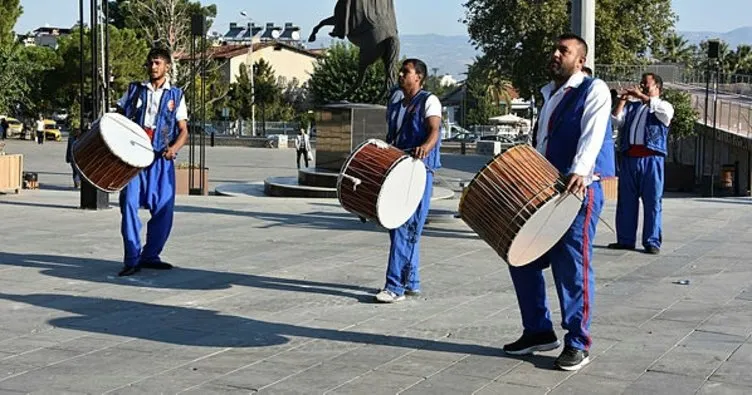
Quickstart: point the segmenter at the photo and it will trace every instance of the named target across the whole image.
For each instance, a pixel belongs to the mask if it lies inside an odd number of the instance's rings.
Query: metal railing
[[[708,101],[707,116],[707,124],[705,121],[705,97],[697,95],[692,95],[692,106],[698,113],[698,123],[704,123],[709,127],[713,127],[714,123],[717,128],[748,138],[752,137],[752,104],[726,100],[717,100],[714,107],[714,102],[711,97]]]
[[[609,83],[626,86],[639,83],[642,74],[646,72],[652,72],[661,76],[664,83],[678,89],[697,88],[706,89],[707,74],[698,70],[687,69],[681,65],[636,65],[631,66],[597,65],[595,71],[597,77]],[[715,104],[715,110],[711,92],[708,102],[707,121],[706,125],[710,127],[714,125],[718,128],[741,136],[752,137],[752,102],[749,97],[740,97],[738,101],[723,99],[718,99]],[[735,74],[721,74],[718,79],[718,92],[752,97],[752,76]],[[692,107],[698,112],[698,123],[704,124],[706,116],[705,109],[705,95],[694,92],[691,96]]]
[[[595,76],[605,81],[626,84],[634,84],[639,83],[642,73],[651,72],[660,75],[664,82],[668,84],[685,85],[704,88],[707,84],[709,76],[705,70],[691,69],[679,64],[653,64],[649,65],[597,65],[594,71]],[[725,93],[752,96],[752,75],[729,73],[719,73],[718,78],[718,92]],[[711,88],[715,77],[713,72],[710,76]]]
[[[205,124],[205,130],[207,134],[213,133],[217,136],[252,137],[253,133],[252,122],[244,120],[230,121],[209,120]],[[256,137],[264,137],[272,135],[296,135],[299,131],[299,122],[286,122],[268,121],[264,123],[256,121]]]

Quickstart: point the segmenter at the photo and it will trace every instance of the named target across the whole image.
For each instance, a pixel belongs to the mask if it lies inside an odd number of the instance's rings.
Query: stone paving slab
[[[604,248],[615,238],[603,225],[596,236],[594,263],[597,282],[593,321],[592,363],[576,374],[552,369],[558,350],[524,358],[509,358],[500,351],[503,344],[516,339],[520,332],[518,308],[507,269],[495,253],[461,221],[445,219],[427,225],[421,244],[423,294],[396,305],[372,304],[373,293],[382,286],[389,238],[386,232],[342,210],[336,200],[270,198],[260,195],[235,198],[216,196],[177,198],[175,227],[163,257],[179,267],[169,272],[143,270],[137,277],[117,278],[121,255],[117,195],[111,195],[112,209],[92,212],[77,209],[79,194],[71,188],[62,143],[35,144],[10,141],[6,151],[24,153],[27,170],[39,172],[42,189],[0,196],[0,215],[3,227],[0,257],[0,332],[0,393],[159,393],[228,394],[232,393],[305,394],[563,394],[574,393],[721,394],[752,393],[748,372],[752,369],[752,252],[752,199],[704,199],[672,195],[664,199],[665,243],[660,256]],[[218,147],[207,149],[211,186],[235,182],[258,182],[269,176],[294,176],[296,169],[292,151]],[[458,180],[470,178],[488,159],[483,157],[446,155],[437,179],[454,189]],[[550,271],[545,271],[553,320],[561,320]],[[455,212],[458,199],[433,202],[436,212]],[[615,206],[608,202],[602,217],[613,224]]]

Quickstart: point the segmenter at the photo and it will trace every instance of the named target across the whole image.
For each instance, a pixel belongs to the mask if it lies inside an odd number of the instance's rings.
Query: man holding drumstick
[[[387,142],[398,148],[411,152],[415,158],[423,160],[427,169],[426,184],[422,200],[412,217],[400,227],[389,231],[391,241],[385,288],[375,296],[376,301],[383,303],[392,303],[404,300],[406,295],[416,295],[420,293],[419,267],[419,240],[427,218],[432,192],[433,172],[440,167],[440,146],[441,104],[438,97],[422,89],[428,75],[426,63],[418,59],[407,59],[403,63],[399,72],[399,89],[394,91],[389,101],[387,109],[387,123],[389,127]]]
[[[547,304],[543,268],[551,267],[559,298],[562,315],[562,327],[568,331],[564,338],[565,347],[554,364],[562,370],[577,370],[589,362],[591,309],[594,301],[594,272],[592,268],[592,243],[604,199],[599,177],[614,176],[614,149],[611,131],[610,108],[611,104],[609,88],[603,81],[591,78],[582,72],[588,52],[587,44],[580,36],[566,33],[558,38],[552,53],[549,68],[553,81],[540,89],[544,99],[534,139],[535,148],[549,160],[567,179],[567,190],[583,199],[583,204],[571,227],[558,243],[541,258],[525,266],[509,267],[521,312],[524,331],[519,340],[504,346],[504,352],[513,355],[524,355],[558,348],[560,343],[554,330]]]
[[[124,242],[124,266],[118,276],[129,276],[139,272],[142,267],[163,270],[172,269],[171,264],[161,261],[160,255],[171,231],[174,212],[175,190],[175,177],[174,160],[188,138],[187,109],[182,89],[171,86],[166,76],[171,64],[171,54],[167,49],[155,48],[149,52],[145,66],[150,77],[148,82],[135,82],[130,84],[127,91],[118,103],[119,111],[133,121],[142,126],[151,140],[155,155],[154,162],[142,171],[121,191],[119,200],[122,217],[121,231]],[[140,206],[150,210],[151,218],[147,225],[147,240],[142,250],[140,239],[141,222],[138,213]]]

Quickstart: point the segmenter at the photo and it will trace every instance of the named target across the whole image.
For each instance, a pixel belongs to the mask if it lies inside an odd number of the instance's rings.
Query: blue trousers
[[[386,275],[386,289],[398,295],[403,295],[406,288],[417,292],[420,288],[419,265],[420,237],[428,215],[431,200],[433,185],[433,173],[429,171],[427,175],[424,195],[414,214],[401,227],[390,230],[390,238],[391,242],[388,265]]]
[[[80,180],[80,174],[78,171],[78,170],[75,165],[71,162],[70,165],[72,169],[72,176],[73,180],[76,185],[79,185],[81,181]]]
[[[595,282],[594,270],[592,266],[592,243],[595,236],[597,223],[603,204],[603,193],[600,182],[594,182],[587,188],[584,202],[575,220],[568,231],[556,245],[541,258],[527,265],[519,267],[509,266],[521,313],[524,332],[530,334],[554,331],[550,312],[548,308],[543,270],[550,265],[557,290],[562,316],[561,326],[568,332],[565,336],[565,344],[583,350],[589,349],[591,342],[589,331],[591,320],[591,313],[594,300]]]
[[[136,266],[143,262],[150,262],[159,261],[159,256],[162,251],[171,231],[173,220],[175,196],[175,175],[174,162],[158,156],[150,166],[145,169],[136,177],[121,191],[119,200],[122,217],[121,232],[124,243],[124,264],[128,266]],[[146,244],[141,249],[140,233],[142,225],[137,212],[142,206],[151,212],[151,218],[147,224],[147,231]]]
[[[644,216],[643,221],[642,243],[644,247],[653,247],[660,248],[662,240],[661,224],[662,220],[662,199],[664,184],[664,157],[656,155],[645,157],[631,157],[626,155],[622,158],[619,177],[616,221],[617,239],[618,243],[634,247],[636,243],[636,236],[638,224],[639,202],[642,198]]]

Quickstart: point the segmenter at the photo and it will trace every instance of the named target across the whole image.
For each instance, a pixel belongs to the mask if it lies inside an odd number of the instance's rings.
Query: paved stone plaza
[[[163,258],[179,267],[167,272],[144,270],[135,277],[117,278],[121,256],[118,210],[81,211],[64,158],[65,143],[9,141],[6,152],[25,154],[25,170],[38,172],[42,190],[24,190],[20,195],[0,195],[2,246],[0,253],[0,393],[105,393],[434,394],[635,394],[752,394],[752,230],[752,199],[711,199],[670,196],[665,199],[665,242],[661,256],[603,249],[616,237],[600,225],[594,262],[598,284],[592,332],[594,339],[590,365],[576,373],[553,370],[553,361],[560,350],[522,359],[503,355],[500,346],[517,338],[521,330],[517,304],[505,264],[460,221],[437,220],[428,225],[422,240],[423,295],[392,306],[372,304],[373,293],[383,284],[389,234],[370,223],[364,224],[341,208],[336,200],[180,196],[177,200],[175,226]],[[208,147],[211,188],[229,182],[261,181],[268,176],[295,176],[293,150]],[[451,183],[460,178],[469,178],[487,161],[482,157],[445,155],[441,175]],[[456,211],[458,199],[435,202],[436,213]],[[613,225],[615,204],[609,201],[602,216]],[[556,323],[560,319],[554,288],[548,287]]]

